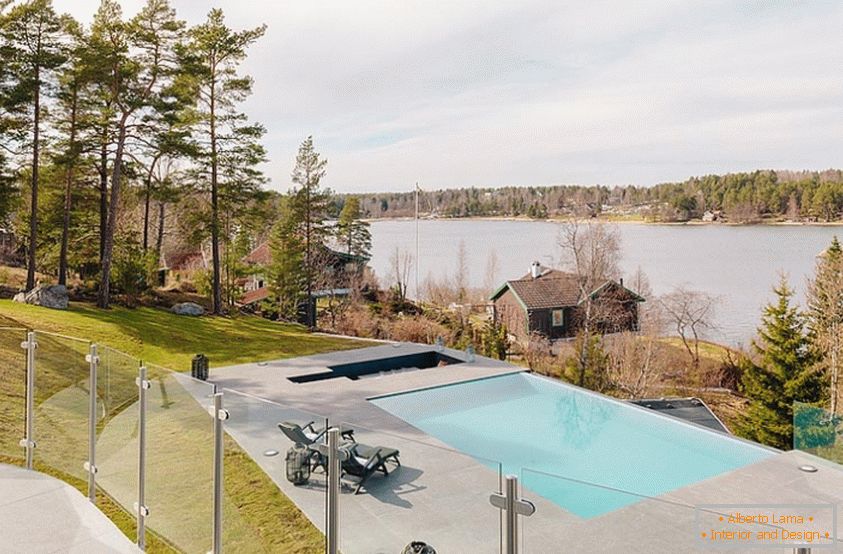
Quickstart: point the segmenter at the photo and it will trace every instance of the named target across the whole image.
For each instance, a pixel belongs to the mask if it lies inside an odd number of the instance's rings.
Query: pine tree
[[[27,250],[27,269],[26,290],[35,287],[36,251],[38,243],[38,196],[40,183],[41,153],[44,140],[42,133],[44,105],[49,98],[53,89],[51,85],[57,71],[66,61],[64,40],[66,20],[54,11],[51,0],[30,0],[11,8],[0,23],[0,35],[3,63],[10,72],[12,85],[4,96],[5,112],[16,114],[19,120],[14,126],[20,131],[27,129],[28,138],[24,142],[28,151],[30,198],[29,231]],[[21,117],[25,123],[20,122]]]
[[[783,276],[781,282],[773,289],[777,299],[765,308],[761,326],[758,330],[760,341],[752,342],[757,358],[757,364],[745,357],[741,363],[742,368],[741,387],[743,392],[750,401],[749,407],[738,427],[739,433],[745,437],[772,446],[785,449],[792,447],[793,427],[793,405],[796,401],[815,405],[823,399],[824,382],[822,374],[815,369],[808,339],[805,333],[805,319],[796,306],[791,305],[793,293]]]
[[[318,252],[324,245],[331,231],[326,224],[326,218],[330,208],[330,192],[322,189],[320,183],[326,172],[327,161],[314,149],[312,136],[308,136],[300,146],[296,159],[296,164],[292,174],[292,180],[295,186],[290,193],[290,205],[291,213],[296,225],[296,230],[304,245],[304,261],[305,297],[309,305],[313,301],[312,295],[318,269],[317,264]],[[308,307],[308,327],[314,327],[316,323],[311,317],[312,309]]]
[[[263,126],[247,123],[247,117],[236,108],[251,94],[252,78],[238,74],[238,67],[245,58],[247,49],[265,33],[265,25],[250,30],[234,31],[226,25],[222,10],[214,9],[209,12],[207,21],[189,30],[189,42],[180,51],[180,58],[186,70],[182,85],[194,91],[197,102],[192,115],[198,135],[200,176],[210,197],[210,229],[212,257],[212,310],[216,315],[223,312],[221,245],[228,239],[223,235],[227,208],[232,211],[242,199],[243,194],[255,190],[264,179],[255,167],[265,160],[265,153],[259,141],[264,133]]]
[[[126,177],[124,170],[132,149],[138,146],[131,141],[139,135],[145,135],[144,116],[149,116],[164,90],[168,89],[177,71],[175,48],[181,38],[184,23],[176,18],[175,13],[167,0],[148,0],[139,13],[128,22],[123,20],[121,7],[113,0],[103,0],[94,18],[86,60],[90,74],[98,76],[110,85],[102,90],[106,127],[113,124],[114,150],[111,167],[111,187],[105,231],[102,241],[101,279],[98,300],[99,308],[109,308],[111,273],[123,183]]]
[[[350,196],[345,199],[336,228],[338,240],[348,254],[358,256],[367,260],[371,258],[371,249],[372,243],[369,223],[361,219],[360,202],[358,197]]]
[[[839,410],[839,401],[838,397],[840,366],[843,355],[843,292],[843,250],[835,235],[829,248],[821,254],[817,262],[814,278],[808,282],[808,320],[809,336],[818,365],[827,375],[829,382],[830,411],[836,414]]]
[[[280,210],[280,216],[273,228],[269,243],[271,254],[271,263],[266,269],[269,289],[273,296],[275,306],[281,319],[295,320],[299,304],[304,300],[305,296],[304,243],[297,228],[298,224],[290,207],[289,198],[284,198]]]

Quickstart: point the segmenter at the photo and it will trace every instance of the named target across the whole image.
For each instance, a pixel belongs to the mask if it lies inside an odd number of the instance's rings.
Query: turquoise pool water
[[[643,496],[656,496],[773,456],[773,451],[558,382],[524,373],[503,376],[372,399],[374,404],[455,448],[479,459],[499,461],[505,473],[520,474],[523,486],[585,519],[597,516],[641,500]]]

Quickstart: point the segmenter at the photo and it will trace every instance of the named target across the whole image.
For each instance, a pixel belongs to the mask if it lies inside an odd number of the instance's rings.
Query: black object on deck
[[[192,377],[200,380],[207,381],[209,373],[209,359],[203,354],[197,354],[192,358],[191,375]]]

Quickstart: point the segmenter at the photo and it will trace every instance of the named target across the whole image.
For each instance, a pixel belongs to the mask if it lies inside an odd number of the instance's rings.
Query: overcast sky
[[[267,34],[251,51],[243,69],[255,79],[254,94],[244,108],[251,117],[267,126],[265,141],[271,160],[265,169],[276,189],[286,190],[297,145],[311,133],[318,149],[329,161],[326,185],[342,192],[410,190],[417,180],[424,189],[477,185],[602,184],[651,184],[703,174],[756,169],[821,169],[843,166],[843,2],[730,1],[616,2],[539,0],[483,1],[350,1],[172,0],[180,16],[192,24],[201,21],[211,7],[221,7],[235,29],[268,24]],[[54,0],[56,7],[88,23],[99,2],[95,0]],[[125,14],[135,14],[141,1],[124,0]]]

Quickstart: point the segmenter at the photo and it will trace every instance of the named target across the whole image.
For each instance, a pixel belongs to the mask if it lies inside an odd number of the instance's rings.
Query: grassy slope
[[[0,300],[0,316],[13,319],[24,326],[71,336],[86,338],[142,359],[146,362],[181,371],[189,371],[191,359],[197,353],[208,355],[212,367],[306,355],[320,352],[358,347],[362,344],[345,339],[310,335],[301,326],[273,322],[253,316],[193,318],[175,315],[163,310],[152,308],[129,309],[117,307],[104,311],[86,304],[73,303],[67,312],[25,305],[7,300]]]
[[[74,304],[68,311],[57,311],[0,301],[0,325],[18,325],[67,335],[85,337],[159,365],[186,370],[195,352],[204,352],[218,366],[263,359],[274,359],[358,347],[365,343],[343,339],[310,335],[298,326],[273,323],[256,317],[220,318],[186,318],[151,308],[99,310],[88,305]],[[229,438],[226,442],[226,542],[236,550],[246,552],[285,552],[303,554],[323,551],[325,538],[319,532],[256,464]],[[39,345],[38,384],[36,398],[36,418],[50,423],[38,426],[40,469],[64,479],[84,492],[85,482],[79,468],[86,457],[85,419],[80,399],[85,397],[86,365],[84,361],[84,344],[42,336]],[[24,359],[19,344],[23,337],[21,332],[0,331],[0,462],[21,463],[17,441],[23,434]],[[113,499],[101,494],[99,506],[130,538],[134,539],[134,519]],[[183,425],[189,419],[173,414],[163,419],[164,431],[185,437]],[[148,552],[171,552],[170,546],[153,532],[148,536]],[[122,412],[126,404],[117,402],[113,410],[102,400],[109,417],[134,417],[130,412]],[[134,389],[129,384],[113,381],[111,392],[120,383],[119,389]],[[134,374],[130,358],[120,371]],[[70,403],[69,410],[57,406],[63,400]]]

